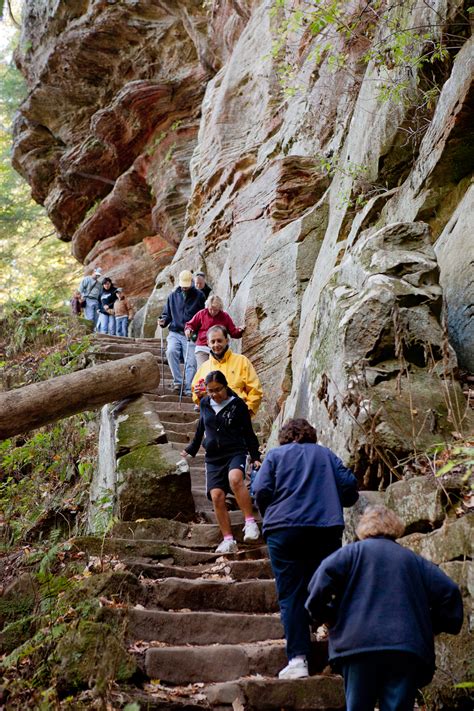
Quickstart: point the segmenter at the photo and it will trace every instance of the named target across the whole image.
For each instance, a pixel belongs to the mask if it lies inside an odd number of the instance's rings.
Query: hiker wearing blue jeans
[[[355,531],[360,541],[345,546],[324,560],[310,582],[306,607],[315,622],[329,624],[329,660],[334,670],[343,673],[347,711],[373,711],[377,703],[380,711],[412,711],[417,690],[431,681],[435,668],[434,636],[442,632],[457,634],[461,629],[463,618],[462,598],[458,586],[437,566],[396,542],[404,533],[404,526],[395,513],[384,506],[378,505],[366,509]]]
[[[278,597],[287,646],[288,665],[279,673],[279,678],[302,678],[308,676],[308,658],[310,650],[310,618],[305,606],[309,582],[322,560],[340,547],[344,525],[342,506],[352,506],[358,500],[357,481],[352,473],[331,450],[316,444],[316,430],[305,419],[295,419],[287,421],[279,432],[279,447],[269,451],[254,481],[255,500],[263,518],[263,534],[267,544],[277,587]]]
[[[92,276],[87,276],[82,279],[79,290],[82,302],[84,305],[84,317],[85,319],[93,322],[94,326],[96,326],[99,312],[99,297],[102,290],[102,285],[100,279],[102,272],[101,268],[97,267],[94,271]]]
[[[168,326],[169,330],[166,355],[173,377],[173,388],[178,391],[183,389],[185,395],[191,395],[191,384],[197,369],[195,354],[195,345],[193,341],[187,339],[185,335],[185,323],[191,320],[196,313],[204,308],[205,300],[204,294],[193,286],[192,272],[185,270],[179,273],[178,286],[169,296],[158,323],[162,328]],[[181,363],[185,363],[184,373],[181,372]]]

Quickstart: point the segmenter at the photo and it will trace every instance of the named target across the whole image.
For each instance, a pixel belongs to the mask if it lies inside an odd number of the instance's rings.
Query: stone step
[[[168,402],[169,407],[165,409],[181,412],[187,411],[186,405],[193,405],[192,398],[191,396],[182,395],[181,402],[180,401],[179,393],[172,389],[172,384],[170,380],[165,382],[165,393],[163,393],[162,383],[155,389],[145,393],[150,399],[154,396],[162,400],[154,400],[154,406],[157,412],[162,412],[158,408],[158,403],[163,402],[163,403]],[[196,413],[196,417],[198,417],[198,413]]]
[[[345,700],[342,677],[335,675],[316,675],[304,679],[290,680],[249,678],[231,682],[217,683],[205,688],[204,692],[209,702],[213,708],[220,711],[240,709],[248,709],[252,711],[273,711],[277,710],[294,711],[342,711],[345,707]]]
[[[192,438],[192,434],[190,435],[184,433],[173,431],[175,430],[166,428],[166,434],[168,442],[173,443],[179,443],[185,446],[191,442]]]
[[[145,657],[145,672],[151,678],[156,678],[166,683],[183,684],[202,682],[217,682],[233,680],[253,674],[260,674],[266,676],[275,676],[286,663],[286,655],[284,641],[262,644],[244,644],[240,645],[222,644],[212,646],[190,647],[152,647],[147,649]],[[226,631],[222,628],[221,633]]]
[[[159,580],[146,586],[145,606],[158,608],[166,610],[178,610],[184,608],[199,611],[204,610],[254,613],[269,613],[278,611],[278,606],[275,586],[273,580],[257,580],[238,582],[234,582],[207,580],[187,580],[179,578],[170,578],[163,580]]]
[[[189,430],[194,431],[199,419],[199,414],[193,410],[181,408],[178,401],[173,408],[158,410],[161,421],[166,428],[171,423],[189,423]]]
[[[123,559],[128,570],[136,575],[154,579],[164,579],[170,577],[177,577],[191,580],[209,576],[221,575],[229,577],[236,581],[255,579],[273,579],[273,573],[269,559],[243,560],[227,560],[221,563],[214,561],[210,564],[182,567],[170,564],[154,562],[150,559],[135,558]]]
[[[209,645],[224,641],[228,645],[269,640],[279,640],[283,638],[283,628],[278,615],[270,615],[205,612],[168,612],[130,608],[127,613],[127,637],[131,640],[140,640],[149,641],[156,640],[169,645]]]
[[[162,560],[170,565],[191,566],[213,562],[224,557],[212,551],[199,551],[171,544],[167,541],[132,538],[105,538],[97,536],[85,536],[73,538],[69,542],[72,548],[77,551],[82,551],[94,556],[115,555],[124,558],[147,558],[155,560]],[[266,557],[267,553],[266,547],[245,547],[235,553],[226,555],[225,558],[231,560],[253,560]]]
[[[165,404],[168,403],[175,403],[179,401],[179,395],[174,392],[167,394],[163,394],[160,390],[160,388],[158,388],[154,395],[157,402]],[[186,400],[189,404],[193,404],[191,397],[186,396]],[[172,409],[171,407],[168,409]]]
[[[83,551],[95,556],[108,555],[115,555],[121,557],[144,557],[152,559],[164,559],[170,564],[175,564],[181,566],[191,566],[216,560],[219,556],[215,552],[194,551],[190,549],[172,545],[165,541],[141,539],[115,538],[107,538],[91,536],[77,537],[69,542],[75,550]],[[245,551],[241,553],[231,554],[232,559],[246,558]]]
[[[208,499],[204,487],[200,486],[195,487],[192,483],[192,494],[194,501],[196,510],[200,515],[209,513],[213,510],[212,503]]]
[[[170,394],[169,396],[166,396],[154,394],[147,394],[147,396],[153,404],[155,411],[161,415],[164,412],[176,409],[179,401],[179,395]],[[199,419],[199,412],[194,410],[194,405],[192,402],[190,397],[186,396],[182,401],[179,411],[194,413],[196,419]],[[172,400],[167,397],[171,398],[172,397],[176,399]]]
[[[194,435],[198,420],[196,419],[195,423],[193,422],[166,421],[162,416],[162,414],[157,410],[160,420],[163,425],[167,431],[172,431],[176,433],[188,435],[191,439],[195,436]],[[190,458],[189,463],[191,464],[194,460]],[[199,416],[196,412],[195,417]]]
[[[213,548],[221,542],[222,536],[219,526],[215,524],[187,524],[169,521],[165,519],[149,519],[142,521],[120,521],[112,528],[112,534],[120,538],[133,538],[174,542],[182,546],[196,548]],[[243,542],[243,524],[237,523],[232,526],[233,537],[239,542]],[[264,541],[260,540],[252,544],[245,544],[251,546],[257,545],[261,546]]]
[[[156,338],[125,338],[117,336],[113,336],[106,334],[102,334],[94,333],[91,339],[93,343],[98,343],[99,345],[109,343],[122,343],[142,345],[144,346],[149,345],[160,345],[162,339]]]

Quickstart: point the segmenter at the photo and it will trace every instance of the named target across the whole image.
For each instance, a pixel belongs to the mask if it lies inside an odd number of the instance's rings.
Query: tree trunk
[[[42,382],[0,393],[0,440],[19,434],[85,410],[91,410],[110,402],[151,390],[158,386],[160,379],[159,366],[154,356],[150,353],[142,353],[130,357],[96,366]]]

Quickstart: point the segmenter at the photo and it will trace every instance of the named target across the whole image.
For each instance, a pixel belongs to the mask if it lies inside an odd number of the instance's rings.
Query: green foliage
[[[418,0],[401,3],[396,0],[375,0],[356,10],[351,3],[342,3],[338,0],[308,0],[296,3],[292,0],[274,0],[271,12],[275,24],[274,39],[271,52],[280,76],[280,81],[286,95],[292,95],[299,89],[294,82],[297,69],[295,60],[289,57],[303,37],[314,36],[317,42],[306,58],[316,69],[324,63],[329,73],[342,69],[352,71],[350,47],[356,45],[368,47],[359,58],[366,67],[370,65],[377,81],[380,101],[403,102],[409,98],[410,93],[419,82],[420,71],[427,65],[446,62],[449,58],[449,51],[445,43],[445,34],[441,29],[442,19],[436,9],[432,9],[427,24],[420,26],[410,25],[409,20]]]
[[[11,300],[0,309],[0,332],[4,338],[3,345],[5,355],[10,358],[30,349],[57,344],[63,345],[65,350],[54,354],[50,358],[46,358],[39,373],[39,379],[71,372],[81,366],[81,356],[85,351],[90,349],[90,339],[84,335],[86,327],[70,314],[69,310],[59,310],[54,308],[51,302],[36,295],[27,300]],[[54,359],[61,361],[55,364]]]
[[[95,453],[94,449],[95,435],[90,427],[93,414],[82,413],[34,431],[25,436],[11,438],[0,442],[0,507],[10,544],[22,541],[29,531],[39,526],[38,535],[46,512],[57,512],[66,526],[83,507],[87,487],[94,470]],[[75,318],[46,307],[36,297],[27,302],[9,303],[4,307],[0,320],[0,331],[8,336],[3,348],[9,357],[17,356],[26,350],[34,353],[45,346],[49,348],[29,375],[30,382],[66,374],[84,367],[87,353],[91,348],[90,339]],[[53,514],[50,522],[45,527],[45,536],[56,523]],[[7,361],[3,370],[14,368]]]
[[[466,442],[456,446],[448,447],[441,443],[435,450],[435,454],[440,456],[440,462],[442,466],[436,470],[436,476],[442,476],[454,470],[461,471],[465,482],[471,482],[472,489],[474,486],[474,442]]]
[[[27,92],[22,76],[13,65],[11,45],[0,51],[0,304],[12,299],[29,298],[37,294],[44,299],[47,295],[57,302],[66,298],[80,277],[81,269],[70,253],[69,246],[56,238],[54,228],[47,216],[45,210],[31,199],[29,186],[13,169],[11,163],[13,118],[17,109],[26,96]]]

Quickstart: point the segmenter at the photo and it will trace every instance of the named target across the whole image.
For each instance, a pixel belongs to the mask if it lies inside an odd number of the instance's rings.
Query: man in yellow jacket
[[[197,371],[192,383],[193,400],[197,405],[207,389],[200,387],[200,381],[203,381],[209,372],[217,370],[223,372],[231,389],[244,400],[252,416],[256,414],[261,402],[263,394],[261,383],[251,362],[243,355],[234,353],[229,347],[229,337],[225,326],[215,325],[208,330],[207,339],[211,352],[208,360],[203,363]]]

